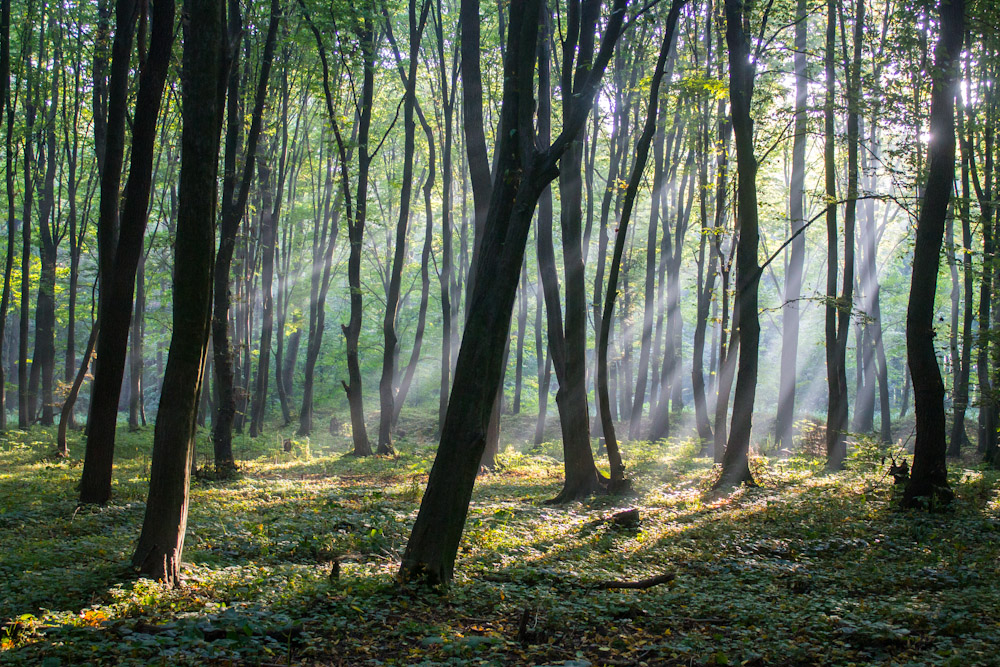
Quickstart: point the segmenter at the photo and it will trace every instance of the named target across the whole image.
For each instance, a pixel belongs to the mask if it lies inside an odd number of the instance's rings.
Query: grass
[[[127,567],[143,517],[152,430],[119,436],[113,503],[103,508],[75,506],[81,460],[50,460],[55,435],[45,430],[6,433],[0,444],[0,664],[288,664],[331,665],[426,664],[703,665],[998,664],[995,649],[1000,642],[1000,508],[996,472],[973,466],[952,466],[957,502],[948,513],[898,512],[895,490],[875,445],[857,446],[845,473],[823,474],[822,461],[808,456],[755,461],[765,486],[716,496],[708,492],[713,470],[692,442],[630,443],[623,450],[639,494],[629,499],[599,498],[558,508],[543,503],[561,488],[559,444],[506,447],[497,471],[478,480],[453,583],[447,591],[401,590],[393,580],[433,457],[432,428],[411,418],[394,459],[349,457],[346,434],[296,441],[288,454],[276,437],[236,443],[243,474],[232,482],[194,481],[185,554],[186,586],[176,591],[134,576]],[[590,584],[608,579],[637,580],[666,572],[676,574],[672,582],[642,591],[595,591]],[[638,527],[619,527],[604,520],[617,511],[634,507],[641,513]],[[198,459],[203,464],[209,448],[206,435]],[[330,578],[336,560],[340,577]]]

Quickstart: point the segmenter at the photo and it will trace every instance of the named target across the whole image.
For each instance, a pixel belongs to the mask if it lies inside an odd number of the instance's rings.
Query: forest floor
[[[134,577],[128,565],[143,517],[152,429],[119,437],[113,504],[106,507],[76,506],[82,447],[77,440],[70,460],[52,459],[54,433],[41,429],[0,435],[0,665],[120,664],[317,665],[447,664],[538,665],[998,665],[1000,640],[1000,499],[997,474],[970,462],[952,464],[951,480],[958,497],[951,510],[933,513],[900,511],[882,450],[864,442],[854,447],[846,472],[825,475],[822,460],[807,455],[754,460],[761,488],[709,493],[714,470],[692,442],[628,443],[623,450],[638,493],[631,498],[601,498],[559,507],[544,504],[560,490],[562,472],[558,444],[506,448],[495,471],[478,480],[452,587],[445,591],[399,589],[393,580],[434,453],[425,424],[403,424],[398,458],[345,457],[346,437],[295,441],[285,453],[280,436],[239,442],[242,476],[230,481],[194,480],[182,588],[174,590]],[[600,590],[597,582],[641,580],[671,574],[672,580],[643,590]],[[608,521],[625,509],[638,509],[638,523]]]

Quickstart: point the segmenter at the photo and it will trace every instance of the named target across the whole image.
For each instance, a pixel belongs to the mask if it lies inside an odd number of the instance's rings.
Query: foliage
[[[242,476],[224,483],[198,478],[193,486],[184,587],[176,591],[130,575],[125,564],[141,522],[151,431],[122,437],[114,503],[104,508],[74,506],[80,460],[49,460],[53,439],[48,431],[10,432],[0,443],[0,577],[5,583],[0,598],[0,664],[385,664],[967,664],[990,664],[997,641],[1000,504],[995,471],[956,467],[951,478],[959,498],[952,513],[928,515],[900,512],[879,444],[859,442],[844,473],[824,475],[822,458],[803,455],[761,461],[764,486],[717,497],[704,491],[710,471],[695,442],[631,443],[624,449],[639,495],[627,499],[598,498],[564,507],[545,505],[562,481],[557,443],[528,448],[510,445],[500,457],[498,471],[480,478],[470,512],[454,585],[446,591],[399,590],[392,579],[434,452],[425,442],[429,424],[404,413],[399,458],[344,457],[348,440],[296,441],[291,453],[265,438],[242,448]],[[640,580],[665,572],[675,573],[674,581],[642,591],[597,591],[590,585],[602,580]],[[605,519],[624,508],[638,508],[639,526],[619,526]]]

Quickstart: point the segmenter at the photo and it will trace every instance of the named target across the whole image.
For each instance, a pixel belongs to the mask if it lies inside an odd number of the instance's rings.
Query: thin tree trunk
[[[791,445],[793,424],[795,419],[795,397],[799,332],[801,317],[800,303],[805,253],[805,235],[800,231],[805,222],[804,204],[805,192],[805,156],[808,126],[807,106],[808,102],[808,87],[806,55],[808,23],[807,0],[797,0],[796,11],[794,69],[795,79],[795,120],[790,183],[790,232],[795,238],[790,245],[786,270],[782,312],[782,345],[777,414],[775,424],[775,442],[780,447]]]
[[[140,426],[140,420],[145,426],[145,417],[143,405],[143,373],[144,361],[143,357],[144,319],[146,305],[145,288],[145,256],[140,259],[137,270],[136,279],[135,305],[133,309],[133,316],[131,325],[129,359],[129,431],[137,431]]]
[[[825,61],[826,87],[824,110],[824,125],[825,147],[824,153],[827,237],[827,271],[825,313],[825,345],[828,392],[826,441],[827,455],[827,468],[833,470],[839,469],[846,454],[845,433],[847,426],[847,393],[845,369],[840,362],[837,316],[842,305],[837,299],[839,260],[836,181],[834,106],[836,82],[835,71],[836,0],[828,0]],[[845,248],[851,247],[854,240],[845,235]]]
[[[10,80],[10,0],[0,0],[0,111],[6,111],[7,116],[5,140],[7,205],[7,237],[2,296],[0,296],[0,430],[7,429],[5,370],[3,352],[9,308],[11,299],[16,227],[15,217],[14,164],[14,149],[13,132],[15,115],[10,100],[11,89]]]
[[[659,107],[659,88],[665,73],[666,63],[671,47],[678,17],[685,0],[673,0],[667,19],[656,65],[651,80],[646,119],[635,149],[635,156],[618,225],[618,229],[604,302],[598,345],[598,370],[597,385],[604,437],[608,451],[611,473],[610,492],[619,492],[631,486],[624,476],[624,466],[619,451],[614,425],[611,418],[607,383],[608,379],[608,348],[612,318],[618,289],[618,281],[628,229],[635,201],[643,176],[651,144],[656,130]]]
[[[236,369],[238,350],[234,351],[229,332],[230,318],[238,322],[239,317],[232,307],[230,278],[237,234],[245,211],[255,163],[269,76],[273,60],[280,10],[279,0],[272,0],[270,18],[255,96],[242,173],[238,175],[236,169],[243,115],[239,103],[239,38],[243,32],[238,1],[228,0],[228,38],[233,44],[233,53],[227,93],[227,116],[219,246],[213,272],[213,292],[212,347],[218,405],[213,418],[213,446],[216,476],[229,476],[236,469],[232,449],[232,435],[237,416]]]
[[[264,415],[266,411],[274,317],[273,294],[273,284],[277,218],[274,214],[274,204],[272,197],[271,172],[266,160],[261,154],[257,161],[259,186],[262,194],[261,203],[260,226],[262,319],[256,380],[251,409],[251,419],[249,433],[251,438],[258,437],[263,431]]]
[[[527,303],[527,262],[524,263],[521,273],[521,285],[518,297],[518,307],[515,373],[515,390],[512,409],[512,414],[516,415],[521,413],[521,401],[524,360],[525,332],[528,312]]]
[[[650,357],[653,338],[653,327],[656,308],[656,244],[659,221],[660,198],[663,187],[663,146],[667,114],[660,114],[653,142],[653,173],[649,223],[647,231],[646,258],[644,282],[643,325],[641,334],[640,351],[638,366],[638,379],[629,427],[629,439],[636,440],[641,437],[641,425],[648,377],[650,373]],[[656,404],[651,400],[651,406]]]
[[[379,383],[380,405],[379,433],[376,454],[381,455],[395,455],[391,434],[395,415],[395,388],[399,342],[396,329],[399,307],[403,265],[406,259],[407,232],[409,220],[413,179],[413,157],[415,149],[416,124],[414,118],[416,80],[419,61],[419,47],[430,4],[429,0],[425,0],[418,20],[416,0],[409,0],[408,8],[409,22],[409,66],[404,95],[404,160],[400,201],[393,256],[388,287],[386,293],[386,307],[382,325],[383,341],[383,358],[381,378]]]
[[[962,228],[963,258],[963,304],[961,346],[961,353],[958,359],[960,370],[957,375],[954,398],[954,416],[948,452],[949,456],[956,457],[960,455],[961,449],[968,441],[965,428],[965,420],[969,399],[969,383],[971,363],[972,339],[972,324],[974,317],[974,303],[973,292],[974,280],[972,236],[970,204],[971,192],[968,154],[963,147],[962,153],[961,172],[962,196],[960,204],[960,212]],[[957,132],[959,137],[964,137],[964,111],[962,97],[957,97]]]
[[[30,59],[25,59],[24,74],[26,92],[24,96],[24,110],[25,136],[29,138],[23,145],[23,158],[24,190],[22,196],[22,223],[21,286],[30,286],[31,240],[31,208],[34,192],[34,181],[32,173],[34,159],[32,135],[36,114],[32,88],[33,74]],[[20,429],[26,429],[32,424],[34,399],[29,390],[28,347],[29,335],[30,289],[22,288],[20,300],[18,378],[18,425]],[[24,38],[30,45],[31,35],[30,28]],[[32,25],[30,19],[26,25]],[[8,109],[9,113],[13,113],[12,109]]]

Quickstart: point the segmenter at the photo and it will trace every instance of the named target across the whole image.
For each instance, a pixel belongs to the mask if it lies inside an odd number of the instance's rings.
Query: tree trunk
[[[847,427],[847,392],[845,364],[841,363],[837,318],[839,310],[844,306],[837,298],[839,260],[836,181],[834,107],[836,82],[835,70],[836,0],[828,0],[825,61],[826,81],[826,94],[824,108],[824,124],[825,147],[824,153],[827,237],[827,272],[825,314],[825,344],[828,392],[827,427],[826,432],[827,470],[839,470],[846,453],[845,434]],[[854,239],[845,234],[845,249],[852,247]],[[847,287],[846,273],[848,269],[845,262],[845,291]]]
[[[7,206],[7,235],[2,296],[0,296],[0,430],[7,429],[5,370],[2,350],[6,332],[7,318],[11,299],[16,227],[15,215],[14,164],[14,145],[13,134],[15,115],[9,104],[11,90],[10,81],[10,0],[0,0],[0,110],[5,110],[7,114],[5,141]]]
[[[753,124],[750,114],[756,68],[750,58],[750,44],[743,28],[745,6],[741,0],[726,0],[726,35],[729,52],[730,76],[730,101],[737,158],[739,237],[736,253],[736,290],[735,324],[739,330],[739,357],[730,434],[722,462],[722,471],[716,487],[754,483],[749,467],[748,457],[758,369],[759,318],[758,313],[758,290],[760,271],[757,258],[759,241],[756,183],[757,162],[754,155]]]
[[[903,506],[918,507],[949,503],[953,496],[947,480],[944,388],[934,348],[934,301],[944,226],[953,187],[955,166],[954,102],[958,77],[957,73],[964,33],[965,0],[941,1],[939,8],[941,28],[939,41],[935,50],[935,63],[932,79],[930,130],[933,139],[928,148],[928,176],[916,230],[911,287],[907,309],[906,333],[908,365],[911,371],[915,399],[916,433],[912,471],[904,492]]]
[[[656,310],[656,247],[661,193],[664,185],[663,168],[663,144],[667,117],[665,113],[660,115],[653,141],[653,173],[649,222],[647,232],[646,258],[644,282],[643,323],[640,342],[640,352],[638,366],[638,377],[629,428],[629,439],[638,440],[641,436],[641,426],[644,402],[646,398],[647,378],[650,374],[650,358],[653,339],[653,327]],[[651,399],[651,405],[656,405]]]
[[[175,254],[175,267],[173,286],[173,323],[171,341],[154,433],[149,495],[142,530],[131,562],[141,574],[173,586],[178,584],[186,530],[191,463],[194,455],[195,421],[204,374],[212,313],[213,271],[218,159],[224,101],[226,69],[225,10],[221,0],[204,0],[186,3],[182,79],[184,90],[182,106],[182,149]]]
[[[969,164],[968,153],[963,147],[961,164],[962,196],[960,207],[963,245],[963,304],[961,346],[961,354],[959,358],[960,371],[957,375],[954,400],[954,415],[948,455],[954,457],[960,456],[962,446],[969,442],[965,428],[965,418],[969,400],[969,383],[971,363],[972,339],[972,325],[974,317],[974,278],[971,215],[969,202],[971,198]],[[961,97],[957,97],[957,129],[958,137],[964,137],[964,110],[962,106]]]
[[[261,320],[262,318],[256,381],[251,408],[251,420],[249,434],[251,438],[258,437],[263,431],[264,415],[266,411],[274,317],[273,294],[273,284],[277,218],[272,197],[271,172],[264,155],[259,155],[257,160],[258,174],[258,183],[261,190],[260,239],[261,263],[261,297],[262,301]]]
[[[145,417],[143,403],[143,373],[144,361],[143,357],[144,319],[146,303],[145,294],[145,256],[140,258],[136,276],[135,303],[131,325],[129,359],[129,431],[138,431],[140,424],[145,425]]]
[[[625,1],[619,0],[611,13],[604,42],[586,84],[580,91],[579,103],[564,130],[551,147],[538,147],[534,133],[534,81],[540,0],[515,0],[511,3],[507,35],[507,57],[504,68],[504,91],[497,137],[497,178],[485,225],[476,278],[442,437],[419,512],[403,557],[399,575],[402,582],[420,579],[432,584],[447,583],[451,578],[479,462],[486,444],[486,430],[498,387],[518,280],[534,208],[543,188],[558,175],[556,163],[585,123],[596,88],[622,27]]]
[[[430,291],[430,284],[429,265],[433,242],[433,219],[432,204],[433,172],[424,183],[423,190],[425,209],[425,233],[423,246],[421,254],[421,294],[418,309],[418,317],[413,346],[409,361],[402,375],[394,403],[393,426],[398,422],[402,406],[412,385],[413,378],[420,358],[425,330]],[[432,136],[427,136],[429,142]],[[430,162],[433,166],[433,157]]]
[[[527,294],[528,290],[527,279],[527,262],[524,263],[521,273],[521,285],[518,297],[518,309],[515,369],[515,390],[512,409],[512,414],[516,415],[521,413],[521,401],[524,360],[525,332],[527,321]]]
[[[243,31],[238,1],[228,0],[228,38],[233,45],[233,58],[228,80],[224,168],[218,253],[213,270],[212,348],[218,403],[213,420],[213,447],[216,476],[226,477],[236,469],[232,448],[232,437],[238,406],[236,391],[236,353],[230,340],[229,321],[238,319],[232,308],[230,277],[237,236],[246,206],[255,163],[269,76],[273,60],[280,10],[279,0],[272,0],[270,18],[255,96],[242,173],[238,175],[236,169],[243,115],[240,108],[239,38]]]
[[[140,74],[134,117],[129,176],[125,191],[117,242],[103,247],[114,247],[108,281],[103,283],[99,317],[97,351],[98,362],[93,385],[80,499],[82,503],[107,503],[110,498],[118,403],[124,371],[131,317],[136,270],[143,247],[152,172],[152,159],[161,100],[172,48],[174,6],[170,0],[161,0],[153,5],[153,16],[148,56]],[[102,189],[102,224],[107,223],[106,214],[113,220],[117,212],[114,203],[104,210],[106,196],[119,197],[108,162],[105,166],[105,181],[110,187]],[[129,48],[121,53],[116,50],[112,68],[112,86],[127,85],[127,81],[116,81],[116,77],[127,77]],[[113,92],[110,96],[109,116],[117,98]],[[122,109],[114,109],[115,114],[126,112]],[[124,94],[120,100],[124,108]]]
[[[805,192],[805,156],[808,126],[807,106],[808,102],[808,85],[806,56],[808,24],[807,0],[797,0],[796,13],[794,68],[795,80],[795,120],[790,183],[790,232],[795,238],[790,245],[786,270],[782,312],[782,345],[777,414],[775,424],[775,440],[778,447],[788,447],[792,441],[792,431],[795,418],[795,397],[799,332],[801,317],[800,303],[805,255],[805,234],[800,232],[805,222],[804,204]]]
[[[584,258],[586,243],[582,236],[582,175],[583,146],[574,141],[562,157],[559,179],[563,260],[565,275],[565,326],[559,299],[559,288],[552,235],[553,219],[552,193],[550,188],[544,189],[539,199],[537,242],[539,273],[545,308],[548,357],[555,372],[558,387],[555,399],[560,421],[564,458],[564,487],[552,502],[569,502],[603,489],[603,477],[597,470],[592,450],[586,387],[587,307]],[[564,43],[562,78],[564,122],[575,112],[576,94],[583,82],[583,75],[593,59],[593,33],[600,2],[570,3],[572,32]],[[552,19],[546,8],[542,24],[544,35],[538,41],[539,98],[538,123],[540,139],[547,144],[551,131],[551,81],[549,39]],[[575,56],[577,72],[572,70]]]
[[[437,0],[435,29],[444,125],[444,137],[442,153],[442,198],[441,217],[442,259],[439,279],[441,286],[442,330],[441,371],[438,420],[439,429],[444,422],[453,361],[453,348],[458,348],[454,343],[456,333],[454,323],[457,319],[460,294],[453,266],[452,201],[453,174],[452,169],[453,124],[456,84],[459,68],[457,61],[460,51],[455,49],[450,93],[445,61],[442,1]],[[432,135],[428,134],[429,149],[433,157],[433,146]],[[433,168],[427,182],[433,182]]]
[[[21,286],[30,286],[31,240],[31,208],[34,192],[34,180],[32,176],[34,157],[32,136],[36,113],[32,90],[33,72],[30,59],[26,59],[24,76],[28,93],[24,95],[25,129],[25,136],[29,138],[23,145],[23,162],[24,188],[22,196],[22,223]],[[21,430],[26,429],[32,424],[34,399],[29,390],[28,347],[29,335],[30,289],[22,288],[20,300],[18,376],[18,425]],[[29,28],[24,39],[31,40],[30,19],[27,24]],[[8,113],[13,113],[13,109],[9,109]]]
[[[429,8],[429,0],[425,1],[418,20],[416,0],[409,0],[409,69],[406,79],[404,98],[404,160],[399,212],[389,282],[386,294],[386,307],[382,325],[383,341],[383,358],[381,378],[379,383],[380,411],[378,443],[376,451],[378,455],[395,455],[391,434],[395,415],[395,388],[399,342],[396,329],[399,307],[403,265],[406,260],[407,232],[409,219],[413,178],[413,164],[416,124],[414,118],[416,80],[419,61],[419,47]]]
[[[619,451],[614,425],[611,418],[608,391],[608,348],[613,311],[618,290],[618,281],[628,228],[636,198],[643,176],[651,144],[656,130],[659,107],[659,89],[665,73],[666,63],[671,47],[678,17],[685,0],[673,0],[667,19],[656,65],[651,80],[646,119],[635,149],[635,156],[618,225],[618,229],[604,302],[598,346],[598,370],[597,385],[603,432],[608,452],[611,471],[610,491],[615,492],[627,489],[631,486],[624,476],[624,466]]]

